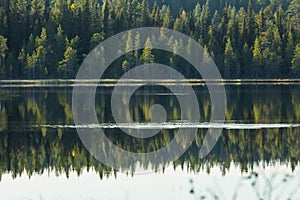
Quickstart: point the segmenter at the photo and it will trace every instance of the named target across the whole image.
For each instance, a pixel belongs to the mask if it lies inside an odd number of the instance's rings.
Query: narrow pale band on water
[[[132,123],[128,124],[104,123],[102,124],[97,124],[75,125],[37,125],[34,127],[54,128],[52,129],[61,128],[65,128],[74,129],[78,128],[89,129],[99,128],[104,129],[117,129],[121,128],[134,129],[173,129],[184,128],[189,129],[187,128],[210,129],[216,129],[239,130],[245,130],[249,129],[254,130],[263,129],[267,129],[290,128],[295,128],[300,127],[300,124],[296,123],[290,123],[256,124],[233,123]]]
[[[19,87],[23,88],[40,87],[67,87],[82,86],[89,87],[93,86],[106,87],[115,87],[120,79],[99,79],[101,80],[95,79],[82,80],[68,79],[64,80],[64,79],[51,79],[47,80],[0,80],[0,88],[12,88]],[[189,85],[193,86],[214,85],[300,85],[300,79],[216,79],[212,80],[206,79],[187,79]],[[165,79],[161,80],[152,80],[153,82],[158,83],[163,83],[169,85],[182,85],[187,84],[182,81],[184,80],[172,79]],[[129,80],[124,80],[118,83],[122,86],[134,86],[143,84],[146,80],[138,79],[133,79]]]

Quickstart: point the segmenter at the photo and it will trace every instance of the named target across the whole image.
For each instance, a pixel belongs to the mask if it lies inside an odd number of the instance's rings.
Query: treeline
[[[174,9],[178,9],[179,5],[174,6],[172,1],[161,2],[130,0],[114,0],[101,2],[93,0],[0,0],[0,79],[33,79],[56,78],[74,78],[80,65],[85,57],[98,43],[115,34],[135,27],[154,26],[173,29],[189,35],[203,45],[214,59],[224,78],[291,78],[300,77],[300,0],[293,0],[270,1],[264,0],[256,1],[252,0],[204,1],[192,1],[188,3],[183,3],[179,13],[174,13]],[[114,73],[122,73],[127,66],[144,62],[159,62],[168,63],[184,72],[189,72],[190,65],[184,64],[174,55],[166,57],[167,60],[157,60],[159,52],[151,50],[151,41],[147,41],[148,50],[134,55],[137,62],[128,64],[129,60],[122,60]],[[180,48],[186,44],[174,43],[174,48]]]

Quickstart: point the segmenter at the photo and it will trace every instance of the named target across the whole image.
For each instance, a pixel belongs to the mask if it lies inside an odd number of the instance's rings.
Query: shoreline
[[[125,79],[121,80],[117,79],[84,79],[80,80],[72,79],[42,79],[38,80],[0,80],[0,87],[23,87],[46,86],[94,86],[113,87],[117,85],[124,86],[135,86],[149,84],[172,85],[187,85],[194,86],[217,85],[296,85],[300,84],[300,79],[205,79],[207,80],[201,79],[162,79],[156,80],[148,79],[150,80],[134,79]]]

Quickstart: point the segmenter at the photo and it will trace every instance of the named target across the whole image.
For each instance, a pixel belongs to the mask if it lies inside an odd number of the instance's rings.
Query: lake
[[[117,146],[130,152],[146,153],[155,151],[167,144],[174,138],[178,129],[198,128],[198,130],[193,142],[180,158],[173,162],[152,163],[142,160],[139,164],[117,169],[112,169],[95,159],[84,146],[77,132],[78,127],[74,123],[72,111],[72,99],[73,81],[44,82],[40,81],[16,82],[1,82],[0,87],[0,191],[1,199],[198,199],[300,199],[300,85],[297,79],[291,82],[281,81],[233,81],[223,82],[227,97],[226,118],[223,124],[210,124],[211,110],[211,102],[207,88],[203,82],[195,80],[191,82],[199,103],[200,121],[195,123],[180,120],[180,105],[175,95],[164,86],[144,86],[135,91],[130,100],[129,109],[134,123],[124,124],[116,124],[111,109],[111,94],[115,84],[114,79],[99,83],[95,97],[95,108],[98,120],[97,128],[104,130],[106,136]],[[218,129],[223,128],[222,134],[217,143],[206,157],[199,159],[198,154],[208,129]],[[163,105],[167,114],[165,123],[156,123],[152,128],[149,110],[155,104]],[[149,129],[159,129],[158,134],[148,138],[136,138],[123,133],[122,127],[130,130]],[[86,81],[82,86],[88,87],[97,83]],[[115,154],[120,157],[118,161],[122,163],[128,159]],[[106,149],[105,155],[110,159],[110,152]],[[190,94],[180,93],[183,98]]]

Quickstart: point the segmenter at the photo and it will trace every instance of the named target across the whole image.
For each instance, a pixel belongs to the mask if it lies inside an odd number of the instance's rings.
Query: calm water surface
[[[149,170],[149,174],[138,174],[135,165],[129,169],[113,170],[105,166],[91,156],[80,141],[73,121],[72,108],[72,85],[33,85],[29,84],[25,87],[6,85],[0,88],[0,199],[191,199],[300,199],[300,172],[299,168],[300,152],[300,84],[226,84],[227,101],[226,124],[209,124],[211,104],[207,88],[198,83],[193,86],[198,98],[202,120],[196,123],[180,121],[180,108],[177,99],[167,88],[160,86],[144,86],[136,91],[130,100],[130,112],[135,123],[117,125],[112,117],[110,100],[113,84],[103,84],[98,86],[96,97],[96,109],[99,122],[97,126],[103,128],[108,138],[118,146],[132,152],[149,152],[159,149],[170,142],[178,128],[198,127],[198,133],[191,147],[181,158],[174,162],[158,165],[142,162],[140,167]],[[224,128],[222,135],[212,152],[202,160],[197,157],[208,128],[220,128]],[[150,124],[149,108],[155,104],[162,104],[167,112],[167,122],[163,124]],[[152,138],[139,139],[128,136],[120,130],[125,127],[132,129],[163,129]],[[178,95],[190,95],[183,93]]]

